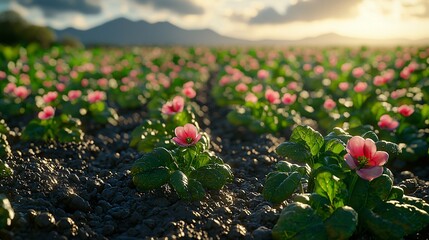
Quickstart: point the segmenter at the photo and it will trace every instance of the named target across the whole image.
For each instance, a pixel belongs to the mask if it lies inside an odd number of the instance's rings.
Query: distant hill
[[[386,40],[368,39],[347,37],[332,33],[322,35],[298,40],[265,40],[253,41],[223,36],[210,29],[188,30],[178,27],[168,22],[149,23],[142,20],[138,21],[134,21],[124,18],[119,18],[87,30],[80,30],[72,28],[68,28],[63,30],[54,30],[56,34],[60,39],[65,36],[73,36],[79,39],[86,45],[95,44],[120,45],[120,46],[131,45],[207,45],[211,46],[222,45],[286,45],[339,46],[364,45],[377,45],[382,46],[391,45],[429,45],[429,39],[414,40],[402,39],[392,39]]]
[[[105,23],[96,27],[86,30],[78,30],[73,28],[69,28],[62,30],[54,30],[59,38],[69,35],[73,36],[81,40],[85,44],[100,44],[123,45],[237,45],[247,41],[223,36],[209,29],[193,30],[186,30],[178,27],[168,22],[149,23],[143,20],[137,21],[132,21],[125,18],[120,18]]]

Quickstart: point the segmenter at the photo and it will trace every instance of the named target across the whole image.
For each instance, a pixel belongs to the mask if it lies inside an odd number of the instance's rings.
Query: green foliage
[[[263,195],[266,199],[275,203],[280,203],[287,199],[305,182],[308,183],[305,193],[302,187],[302,193],[292,197],[293,202],[289,204],[283,210],[276,225],[273,229],[273,239],[347,239],[353,236],[357,230],[366,231],[381,239],[400,239],[407,235],[417,232],[429,224],[429,205],[421,199],[405,196],[402,188],[393,185],[393,174],[386,168],[381,176],[370,181],[361,178],[345,164],[344,156],[346,152],[345,145],[352,136],[344,130],[337,128],[324,138],[317,132],[308,127],[298,127],[292,131],[291,141],[280,144],[277,148],[277,153],[290,161],[296,161],[295,165],[286,161],[279,161],[276,166],[277,170],[267,174]],[[378,150],[388,151],[390,158],[400,155],[400,150],[397,144],[379,139],[373,131],[366,131],[362,128],[352,130],[361,133],[363,137],[370,138],[375,141]],[[317,229],[317,234],[313,236],[307,232],[314,233]]]
[[[275,203],[281,203],[293,194],[300,184],[301,179],[301,175],[297,172],[288,173],[282,172],[272,172],[267,175],[265,185],[263,192],[264,198]]]
[[[272,233],[273,239],[284,239],[282,240],[291,239],[327,239],[328,237],[327,233],[323,224],[323,219],[317,215],[313,209],[309,205],[300,203],[292,203],[283,209],[280,215],[279,219],[276,224],[273,228]]]
[[[13,219],[15,214],[13,209],[8,199],[4,195],[0,194],[0,230],[5,228],[6,227],[11,225]]]
[[[141,152],[148,152],[152,151],[155,147],[164,147],[170,149],[174,147],[171,141],[173,135],[174,129],[178,126],[182,126],[187,123],[191,123],[198,126],[195,115],[190,109],[188,109],[173,115],[167,117],[163,119],[148,119],[144,120],[142,124],[133,130],[131,137],[130,146],[136,149]],[[202,142],[207,142],[209,140],[207,135],[203,133]]]
[[[62,115],[46,120],[35,119],[30,122],[23,130],[21,137],[22,140],[27,141],[48,141],[55,140],[66,143],[67,142],[80,142],[83,138],[84,134],[80,128],[81,124],[80,120],[71,117],[66,115]]]
[[[144,191],[158,188],[167,183],[174,189],[180,198],[190,201],[197,200],[201,200],[205,194],[205,189],[219,190],[227,183],[233,180],[233,175],[229,165],[225,164],[222,159],[209,150],[210,143],[206,134],[204,134],[196,145],[189,147],[179,147],[169,150],[165,148],[159,147],[150,152],[145,154],[134,163],[131,170],[133,181],[138,189]]]
[[[285,129],[291,126],[294,122],[292,116],[283,109],[279,109],[274,106],[269,106],[259,103],[251,104],[249,103],[244,106],[238,106],[234,107],[232,111],[227,114],[227,118],[230,123],[237,126],[242,126],[248,128],[252,132],[261,134],[264,133],[276,133]]]

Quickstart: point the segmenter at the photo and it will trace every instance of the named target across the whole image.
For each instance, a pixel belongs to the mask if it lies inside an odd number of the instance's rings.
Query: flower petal
[[[184,130],[186,134],[186,137],[191,137],[189,138],[195,139],[196,135],[197,135],[197,131],[196,127],[192,124],[187,123],[186,125],[185,123]]]
[[[363,149],[364,155],[367,159],[371,159],[372,157],[376,152],[376,147],[375,143],[372,139],[366,138],[368,139],[365,139],[364,147]]]
[[[356,171],[357,174],[362,178],[366,180],[370,181],[382,175],[383,171],[383,168],[379,166],[375,166],[375,167],[366,168],[362,168],[362,169]]]
[[[371,166],[381,166],[385,164],[388,161],[389,155],[387,152],[383,151],[377,151],[371,159],[369,160],[368,165]]]
[[[185,140],[184,142],[183,139],[176,137],[175,136],[172,140],[177,144],[184,147],[188,146],[188,144]]]
[[[355,160],[349,153],[347,153],[344,158],[345,158],[346,163],[348,164],[351,169],[356,169],[357,167]]]
[[[180,138],[181,139],[186,139],[185,130],[184,132],[184,127],[180,126],[175,128],[175,133],[176,137]]]
[[[357,158],[357,157],[364,156],[364,149],[365,141],[362,137],[358,136],[354,136],[348,141],[347,146],[347,150],[350,154],[352,157]]]

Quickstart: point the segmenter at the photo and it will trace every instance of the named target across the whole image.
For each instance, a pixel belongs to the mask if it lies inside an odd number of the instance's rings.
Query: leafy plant
[[[232,180],[233,176],[230,167],[211,151],[209,150],[210,144],[210,140],[206,134],[199,134],[197,128],[191,124],[187,124],[183,127],[176,127],[175,132],[176,137],[171,140],[176,143],[177,147],[171,150],[162,147],[158,147],[143,156],[135,162],[131,170],[134,183],[139,190],[145,191],[158,188],[167,183],[176,191],[180,198],[187,200],[199,200],[203,198],[205,194],[205,189],[219,190],[228,182]]]
[[[269,105],[262,103],[246,103],[245,106],[238,106],[234,107],[232,111],[228,113],[227,117],[228,121],[234,125],[238,126],[242,126],[247,128],[256,133],[275,133],[285,129],[290,126],[294,124],[293,116],[289,113],[283,108],[278,108],[273,105]]]
[[[155,147],[163,147],[169,149],[173,148],[174,146],[171,140],[173,137],[172,133],[177,126],[182,126],[187,123],[191,123],[197,126],[196,117],[190,108],[188,108],[183,111],[176,113],[173,115],[161,116],[160,119],[148,119],[144,120],[142,124],[133,130],[131,137],[130,146],[135,148],[139,151],[144,152],[148,152],[152,151]]]
[[[51,118],[47,119],[42,119],[38,118],[31,121],[28,124],[23,130],[21,137],[24,141],[44,141],[57,140],[61,142],[78,142],[82,140],[84,135],[80,127],[81,123],[79,119],[76,119],[63,114],[56,117],[52,116]]]
[[[404,191],[399,187],[393,185],[393,176],[389,169],[383,166],[387,159],[397,157],[400,153],[399,147],[395,143],[379,140],[375,132],[369,131],[359,136],[353,136],[340,128],[336,128],[325,137],[308,126],[298,126],[293,131],[289,141],[279,145],[276,150],[279,155],[286,157],[286,161],[281,161],[276,164],[276,171],[268,173],[263,193],[264,198],[275,203],[280,203],[291,197],[293,201],[284,208],[273,230],[273,239],[306,239],[310,236],[320,239],[349,239],[354,233],[366,231],[381,239],[400,239],[407,235],[417,232],[429,224],[429,205],[420,199],[404,195]],[[294,194],[299,188],[301,193]]]
[[[11,151],[6,135],[0,132],[0,177],[2,177],[9,176],[13,174],[13,170],[9,167],[7,163],[3,162],[5,161],[3,160],[11,155]],[[1,123],[0,125],[1,127]]]

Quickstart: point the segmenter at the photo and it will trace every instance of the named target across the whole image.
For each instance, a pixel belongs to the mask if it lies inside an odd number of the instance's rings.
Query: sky
[[[15,10],[31,23],[61,29],[68,27],[87,29],[119,17],[124,17],[134,20],[144,20],[150,22],[168,21],[180,27],[187,29],[199,29],[208,28],[226,36],[252,40],[271,39],[299,39],[329,33],[335,33],[351,37],[380,39],[401,38],[416,39],[429,38],[429,0],[0,0],[0,11],[9,10]]]

